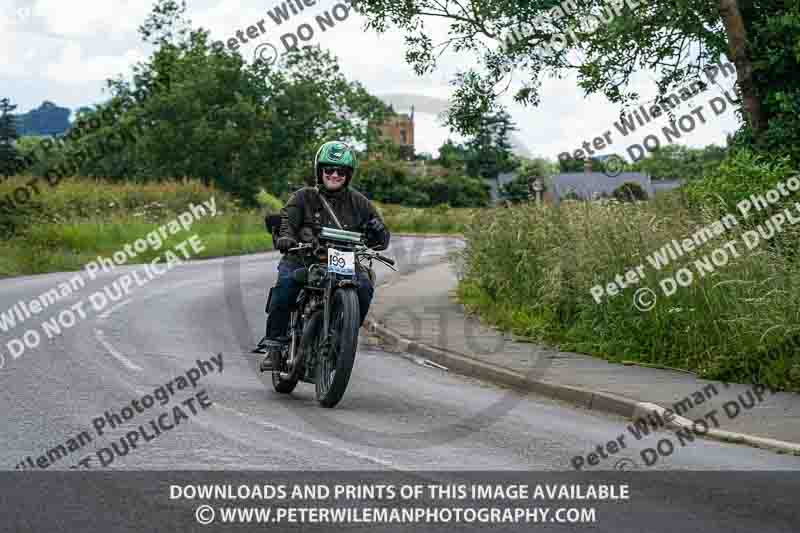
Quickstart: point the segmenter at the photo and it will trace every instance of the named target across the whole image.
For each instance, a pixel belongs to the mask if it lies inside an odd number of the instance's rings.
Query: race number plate
[[[328,270],[339,274],[350,275],[354,274],[355,268],[355,254],[351,251],[342,251],[330,248],[328,250]]]

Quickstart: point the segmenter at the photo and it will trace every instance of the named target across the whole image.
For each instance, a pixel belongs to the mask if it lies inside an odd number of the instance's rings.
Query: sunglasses
[[[340,167],[323,167],[322,170],[324,176],[329,177],[334,175],[334,174],[340,177],[349,178],[351,173],[351,169]]]

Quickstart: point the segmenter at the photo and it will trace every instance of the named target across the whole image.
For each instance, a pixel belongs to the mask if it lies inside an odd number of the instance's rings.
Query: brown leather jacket
[[[310,242],[313,237],[312,229],[315,223],[320,225],[334,228],[338,227],[320,200],[319,194],[324,196],[344,230],[359,232],[363,231],[364,224],[373,218],[382,219],[374,206],[364,195],[348,186],[338,191],[331,193],[323,188],[308,186],[295,192],[281,211],[281,218],[280,237],[290,237],[299,242]],[[375,249],[384,250],[388,246],[390,238],[389,230],[385,230],[383,235]]]

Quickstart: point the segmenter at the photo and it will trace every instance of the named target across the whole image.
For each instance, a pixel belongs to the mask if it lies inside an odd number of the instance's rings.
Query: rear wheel
[[[322,332],[323,326],[321,312],[319,318],[317,328],[319,333],[314,336],[317,340],[316,375],[316,396],[319,403],[325,407],[334,407],[341,400],[347,387],[354,364],[357,348],[360,312],[359,303],[355,289],[349,288],[341,288],[334,292],[331,304],[330,331],[330,346],[324,347],[325,336]]]

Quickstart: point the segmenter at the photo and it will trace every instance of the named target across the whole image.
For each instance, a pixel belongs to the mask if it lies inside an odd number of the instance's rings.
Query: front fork
[[[297,326],[298,318],[298,311],[292,311],[290,318],[291,331],[290,334],[290,342],[289,349],[288,368],[293,369],[298,355],[298,348],[297,350],[298,338]]]

